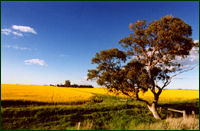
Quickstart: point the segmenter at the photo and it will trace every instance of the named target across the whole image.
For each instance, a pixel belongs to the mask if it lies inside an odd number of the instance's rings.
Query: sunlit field
[[[190,100],[199,99],[199,91],[197,90],[173,90],[167,89],[169,90],[163,90],[163,91],[160,96],[159,101],[163,102],[176,101],[185,101]],[[151,92],[149,91],[147,92],[143,95],[140,96],[144,98],[147,99],[152,99],[152,95],[153,96]]]
[[[116,130],[141,130],[145,129],[149,130],[154,129],[199,129],[198,118],[195,119],[195,126],[191,126],[192,124],[185,125],[180,119],[176,120],[166,119],[173,121],[171,122],[163,121],[159,122],[155,120],[151,113],[143,103],[134,101],[123,95],[116,96],[112,93],[108,93],[107,89],[99,88],[72,88],[48,86],[34,85],[21,85],[1,84],[1,95],[2,105],[1,112],[2,124],[2,129],[11,130],[51,130],[92,130],[109,130],[107,129]],[[188,111],[190,113],[193,109],[197,115],[199,112],[198,100],[199,96],[199,91],[191,90],[164,90],[161,95],[159,104],[162,108],[161,117],[166,118],[168,114],[167,108],[171,108]],[[153,98],[152,94],[150,91],[139,95],[148,100]],[[177,123],[178,122],[183,124],[176,128],[175,128],[173,123]],[[176,116],[182,117],[182,114],[176,112]],[[170,126],[166,126],[166,124],[173,124]],[[53,104],[57,102],[57,106]],[[80,128],[78,125],[80,122]]]
[[[94,96],[92,93],[84,92],[77,90],[74,88],[62,88],[49,86],[31,85],[16,85],[6,84],[2,84],[1,87],[1,100],[17,100],[28,101],[45,102],[52,103],[69,102],[86,101],[90,99],[90,98]]]
[[[159,101],[163,102],[174,101],[183,101],[188,100],[199,99],[199,91],[197,90],[173,90],[167,89],[169,90],[163,90],[163,91],[160,96]],[[86,88],[88,89],[80,88],[75,89],[83,92],[85,92],[97,94],[111,95],[115,95],[114,93],[108,92],[108,90],[100,88],[101,89],[95,88]],[[140,97],[145,99],[148,100],[149,100],[153,99],[153,95],[151,91],[148,91],[144,93],[140,93]],[[126,97],[127,96],[121,94],[118,96],[122,97]]]
[[[41,102],[56,103],[75,102],[88,101],[96,95],[94,94],[109,95],[115,95],[113,94],[108,92],[106,89],[102,88],[75,88],[55,87],[51,86],[31,85],[18,85],[6,84],[2,84],[1,87],[1,100],[11,100],[32,101]],[[199,91],[195,90],[164,90],[160,96],[160,97],[159,101],[163,102],[172,101],[181,101],[188,100],[199,99]],[[147,99],[152,99],[153,97],[152,93],[149,91],[143,94],[140,94],[140,97],[149,100]],[[120,95],[120,97],[124,97],[126,96]]]

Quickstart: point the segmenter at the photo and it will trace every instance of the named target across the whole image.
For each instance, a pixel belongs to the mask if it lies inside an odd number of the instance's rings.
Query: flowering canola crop
[[[46,102],[52,103],[69,102],[86,101],[88,100],[95,95],[85,92],[81,92],[77,90],[74,88],[65,88],[49,86],[33,85],[17,85],[5,84],[1,84],[1,100],[18,100],[27,101]]]
[[[55,87],[51,86],[31,85],[21,85],[5,84],[1,84],[1,100],[14,100],[31,101],[42,102],[57,103],[74,102],[89,101],[95,94],[110,95],[115,95],[113,94],[108,92],[106,89],[102,88],[75,88]],[[177,101],[188,100],[199,99],[199,91],[197,90],[163,90],[163,92],[161,93],[159,101],[165,101],[163,102],[172,101]],[[152,99],[153,97],[152,93],[149,91],[143,94],[140,94],[140,97],[147,100]],[[122,96],[124,95],[119,95]]]

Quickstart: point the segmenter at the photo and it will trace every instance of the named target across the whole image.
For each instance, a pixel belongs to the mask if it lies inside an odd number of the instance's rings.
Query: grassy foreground
[[[192,99],[187,99],[168,101],[161,101],[159,106],[163,108],[159,111],[162,117],[167,119],[160,121],[155,120],[145,105],[139,102],[131,100],[125,97],[118,97],[110,95],[104,94],[103,91],[98,94],[95,89],[87,89],[87,93],[94,95],[84,103],[67,103],[68,105],[62,104],[64,105],[56,104],[58,105],[47,103],[41,104],[41,102],[19,104],[23,101],[15,101],[13,104],[10,98],[10,103],[4,99],[1,103],[5,102],[1,108],[1,126],[3,130],[11,130],[15,129],[28,130],[47,130],[76,130],[78,129],[83,130],[111,130],[142,130],[165,129],[186,130],[199,129],[199,121],[198,117],[199,111],[199,102],[198,98]],[[181,118],[169,118],[170,112],[166,110],[169,107],[184,110],[189,114],[193,109],[196,114],[196,119],[189,117],[188,120],[184,120]],[[175,117],[179,117],[182,115],[178,113],[173,115]],[[78,89],[75,91],[83,92],[84,89]]]

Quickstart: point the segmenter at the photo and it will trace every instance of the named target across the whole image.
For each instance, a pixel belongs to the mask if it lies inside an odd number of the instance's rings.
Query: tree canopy
[[[101,51],[100,53],[96,53],[95,57],[92,59],[92,63],[97,65],[96,69],[88,70],[88,79],[96,79],[98,84],[107,87],[111,91],[119,91],[124,94],[136,100],[146,103],[148,107],[153,114],[156,119],[161,119],[156,109],[160,94],[161,94],[163,89],[170,83],[173,77],[182,72],[186,71],[181,64],[176,61],[177,58],[184,59],[189,55],[190,51],[193,47],[197,46],[193,41],[191,37],[192,33],[192,29],[190,25],[186,24],[182,19],[176,17],[170,16],[165,16],[159,20],[153,21],[148,24],[145,20],[140,20],[134,23],[129,25],[129,27],[132,31],[129,36],[124,38],[119,41],[119,44],[123,47],[122,51],[116,48]],[[145,92],[149,90],[152,92],[154,96],[152,102],[147,101],[140,98],[139,93],[140,91]]]

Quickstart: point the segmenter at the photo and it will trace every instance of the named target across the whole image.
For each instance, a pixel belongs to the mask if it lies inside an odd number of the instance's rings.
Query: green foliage
[[[60,84],[57,84],[57,87],[67,87],[80,88],[95,88],[91,85],[81,85],[75,84],[71,84],[70,80],[66,80],[64,85],[62,84],[58,85]],[[54,85],[49,85],[52,86]]]
[[[154,102],[157,102],[162,91],[171,81],[173,77],[173,73],[176,73],[182,71],[181,65],[175,61],[177,57],[186,58],[189,54],[190,50],[196,45],[191,38],[192,32],[191,26],[187,24],[181,19],[176,17],[170,16],[164,16],[160,20],[154,21],[148,24],[145,20],[141,20],[129,25],[129,27],[132,31],[129,36],[124,38],[119,41],[119,44],[123,47],[123,51],[121,51],[116,48],[100,51],[100,53],[96,53],[95,57],[92,59],[92,63],[97,65],[96,69],[88,70],[88,79],[95,79],[99,85],[107,87],[111,91],[119,91],[124,94],[131,97],[144,102],[147,103],[147,101],[143,100],[139,97],[139,91],[145,92],[149,89],[154,95]],[[160,91],[156,92],[156,89]]]
[[[121,51],[116,48],[100,51],[100,53],[96,53],[96,56],[92,59],[92,63],[97,65],[96,69],[88,70],[88,79],[95,79],[99,85],[104,86],[113,92],[118,93],[122,93],[132,98],[145,103],[153,114],[156,119],[161,119],[161,118],[156,109],[160,94],[161,94],[163,89],[171,82],[172,78],[179,74],[185,71],[181,66],[181,64],[176,61],[177,57],[185,59],[189,54],[190,50],[199,44],[194,43],[191,37],[192,33],[192,29],[190,25],[186,24],[182,19],[176,17],[170,16],[164,16],[160,20],[154,21],[148,24],[145,20],[140,20],[134,23],[129,25],[129,27],[132,31],[129,36],[124,38],[119,41],[119,44],[123,47],[123,51]],[[140,98],[139,93],[140,91],[144,92],[148,91],[149,90],[153,93],[154,97],[151,103],[145,100]]]
[[[98,96],[95,96],[92,100],[93,103],[99,103],[103,102],[103,101],[102,97]]]
[[[67,87],[70,87],[71,83],[70,80],[66,80],[64,85]]]

